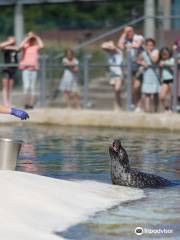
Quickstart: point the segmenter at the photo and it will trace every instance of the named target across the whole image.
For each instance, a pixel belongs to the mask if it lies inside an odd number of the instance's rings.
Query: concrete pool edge
[[[121,112],[98,110],[77,110],[54,108],[37,108],[29,111],[28,112],[31,118],[27,121],[21,121],[21,122],[17,119],[11,116],[5,115],[1,115],[0,124],[12,124],[16,123],[33,124],[51,124],[63,126],[85,126],[100,127],[123,128],[147,129],[172,130],[180,130],[180,114],[174,113],[141,113],[127,112],[123,111]]]

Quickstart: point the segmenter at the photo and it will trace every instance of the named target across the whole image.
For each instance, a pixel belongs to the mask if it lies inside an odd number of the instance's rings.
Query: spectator
[[[172,86],[174,74],[173,67],[175,62],[173,57],[172,56],[172,52],[169,48],[165,47],[160,50],[160,63],[159,63],[161,75],[161,79],[162,85],[160,93],[160,100],[162,103],[165,110],[168,111],[170,110],[170,104],[167,100],[167,96],[169,92],[172,96]]]
[[[142,35],[136,34],[133,27],[131,26],[127,26],[124,30],[122,34],[119,39],[118,43],[118,47],[123,50],[126,49],[127,49],[130,54],[132,62],[131,61],[132,67],[133,87],[133,99],[135,106],[138,106],[141,98],[141,90],[142,78],[142,74],[138,75],[137,76],[137,72],[139,67],[137,63],[136,64],[136,60],[138,56],[142,51],[143,50],[144,38]]]
[[[145,42],[145,48],[138,60],[137,62],[142,66],[144,67],[143,80],[142,87],[142,91],[144,99],[144,108],[145,112],[151,112],[155,111],[155,113],[158,109],[158,94],[160,86],[159,77],[158,73],[157,72],[157,64],[159,60],[159,50],[155,48],[156,44],[155,40],[151,38],[147,38]]]
[[[8,107],[12,106],[11,105],[11,94],[14,83],[16,73],[17,69],[17,66],[9,66],[10,67],[5,67],[2,72],[3,74],[2,90],[3,104]],[[4,56],[4,60],[5,64],[14,64],[16,65],[18,63],[17,56],[17,52],[18,48],[16,46],[16,39],[13,37],[8,37],[8,39],[0,44],[0,48],[3,52]]]
[[[178,105],[179,105],[177,110],[178,110],[179,113],[180,111],[180,35],[175,42],[173,46],[173,49],[176,56],[177,54],[178,58],[178,66],[177,77],[176,82],[177,80],[177,89]]]
[[[79,71],[79,62],[74,53],[73,50],[69,49],[68,48],[65,52],[65,57],[63,58],[64,72],[60,83],[59,90],[61,90],[64,94],[65,102],[67,107],[70,108],[80,108],[80,99],[78,83],[78,79],[77,74]]]
[[[107,41],[109,42],[104,42],[101,46],[108,54],[108,64],[111,66],[109,67],[110,73],[110,86],[111,84],[113,88],[115,93],[115,110],[121,110],[121,96],[120,96],[122,88],[123,82],[123,74],[122,70],[121,65],[123,61],[122,51],[118,48],[115,45],[113,41]],[[112,66],[114,65],[119,65],[117,66]]]
[[[29,109],[34,107],[35,99],[35,87],[37,78],[37,74],[39,67],[38,61],[39,59],[39,50],[43,48],[44,46],[43,42],[42,42],[41,38],[32,32],[29,32],[27,36],[22,42],[20,45],[19,49],[23,49],[23,54],[22,58],[20,62],[20,68],[22,71],[23,86],[25,102],[25,109]]]

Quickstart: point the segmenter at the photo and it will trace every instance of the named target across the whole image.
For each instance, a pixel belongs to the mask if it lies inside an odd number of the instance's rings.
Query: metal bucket
[[[16,163],[23,141],[16,140],[4,138],[0,138],[0,170],[15,170],[16,167]]]

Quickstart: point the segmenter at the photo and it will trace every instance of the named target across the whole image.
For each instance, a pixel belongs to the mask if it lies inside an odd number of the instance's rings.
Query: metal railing
[[[172,20],[176,19],[180,19],[180,15],[175,16],[164,16],[158,15],[160,16],[142,16],[127,23],[115,28],[108,31],[90,39],[80,44],[73,48],[73,50],[77,51],[85,48],[88,46],[103,40],[112,35],[121,31],[128,25],[134,26],[140,23],[142,23],[147,19],[152,19],[152,18],[156,20],[158,24],[158,30],[156,33],[158,37],[159,47],[164,45],[163,28],[163,20],[172,19]],[[86,53],[81,61],[81,68],[83,72],[83,104],[84,108],[89,106],[88,101],[89,103],[89,84],[91,77],[90,70],[97,67],[98,66],[101,68],[107,66],[107,65],[102,66],[102,64],[96,63],[92,63],[90,57],[89,53]],[[127,110],[130,111],[132,110],[132,101],[133,103],[132,94],[133,91],[132,86],[132,69],[130,56],[128,56],[128,60],[126,66],[124,66],[127,70],[127,75],[126,79],[127,79],[126,83],[127,87]],[[176,54],[175,59],[175,64],[173,90],[173,98],[172,105],[173,111],[177,111],[178,102],[177,89],[178,84],[177,80],[178,76],[178,65],[177,60],[180,58]],[[55,55],[54,59],[50,60],[52,65],[54,65],[53,62],[58,60],[62,58],[64,55],[64,53],[59,53],[61,54]],[[64,67],[59,64],[59,68],[63,68]]]
[[[79,44],[73,48],[74,51],[78,51],[85,48],[106,38],[113,35],[113,34],[121,32],[126,26],[134,26],[140,23],[142,23],[146,20],[149,19],[153,19],[157,21],[160,26],[159,29],[159,34],[160,42],[164,43],[163,32],[163,24],[162,24],[164,20],[171,20],[180,19],[180,15],[175,15],[165,16],[161,15],[153,16],[146,16],[144,15],[132,20],[120,26],[114,28],[90,39],[85,41],[84,42]],[[61,59],[64,55],[64,53],[62,52],[55,56],[56,61],[57,59]]]
[[[96,72],[96,69],[104,69],[104,74],[100,77],[104,77],[107,70],[105,70],[111,66],[116,66],[118,67],[120,65],[112,65],[100,63],[93,63],[91,60],[91,55],[89,54],[85,54],[83,58],[83,60],[80,65],[80,68],[83,74],[82,73],[83,78],[82,89],[82,100],[84,109],[89,107],[89,103],[91,99],[89,99],[89,88],[91,83],[93,82],[91,74],[91,71]],[[132,66],[132,62],[130,54],[130,52],[127,57],[127,61],[121,65],[121,66],[126,73],[126,106],[127,106],[126,110],[131,111],[132,111],[133,99],[133,85]],[[172,108],[174,112],[176,112],[178,107],[178,99],[177,88],[179,83],[180,85],[178,78],[178,59],[180,59],[180,58],[179,54],[175,54],[174,79],[173,84],[172,97],[173,101],[172,102]],[[45,106],[44,99],[46,99],[45,92],[45,85],[44,83],[40,85],[41,89],[40,88],[40,93],[42,101],[41,102],[41,106]],[[52,65],[51,67],[49,65],[49,70],[50,70],[52,66],[54,70],[59,69],[63,70],[63,65],[60,65],[56,63],[56,64]],[[46,68],[46,73],[48,76],[48,68],[47,64],[45,60],[43,60],[42,63],[42,68],[44,73]],[[41,81],[47,82],[45,72],[44,74],[41,74]],[[49,81],[52,87],[52,79]],[[59,74],[59,82],[61,77]]]
[[[39,105],[41,107],[47,107],[49,103],[47,100],[47,98],[53,90],[53,86],[59,84],[63,72],[64,66],[56,62],[54,62],[50,59],[48,55],[43,54],[40,59],[39,80],[39,87],[37,90]],[[82,92],[81,92],[83,107],[85,108],[89,108],[89,103],[91,99],[89,99],[89,89],[90,85],[93,81],[92,80],[91,71],[96,72],[98,69],[103,70],[101,77],[105,78],[105,74],[110,66],[120,66],[118,65],[111,65],[103,63],[92,63],[90,54],[85,54],[80,64],[80,69],[82,73],[82,78],[83,80],[81,86]],[[126,110],[132,111],[133,97],[132,99],[133,94],[133,90],[132,88],[133,84],[132,67],[132,63],[130,54],[128,53],[127,62],[122,64],[121,66],[126,74],[126,82],[125,80],[126,86]],[[174,59],[175,57],[174,78],[173,84],[172,103],[172,108],[175,113],[178,108],[178,96],[177,89],[179,85],[178,74],[179,70],[178,67],[178,61],[180,58],[180,54],[175,54]],[[0,64],[0,71],[5,68],[10,67],[18,67],[18,64]],[[57,75],[54,77],[53,75]],[[56,84],[55,82],[56,79]]]
[[[132,26],[139,23],[143,22],[147,17],[143,16],[142,16],[138,18],[128,22],[128,23],[122,25],[113,29],[101,34],[86,41],[82,43],[77,45],[77,46],[72,49],[75,51],[77,51],[86,47],[93,44],[110,36],[123,30],[127,25],[131,25]],[[63,57],[64,55],[64,53],[62,53],[58,54],[55,58],[55,59],[59,59]]]

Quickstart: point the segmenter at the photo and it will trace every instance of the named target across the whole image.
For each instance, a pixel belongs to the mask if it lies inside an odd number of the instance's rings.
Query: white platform
[[[1,191],[0,204],[0,239],[7,240],[58,240],[62,239],[54,233],[65,230],[69,227],[85,220],[91,215],[98,211],[104,210],[125,201],[138,199],[143,197],[144,195],[142,190],[125,187],[113,186],[111,184],[107,184],[91,181],[68,181],[56,179],[20,172],[0,170],[0,187]]]

